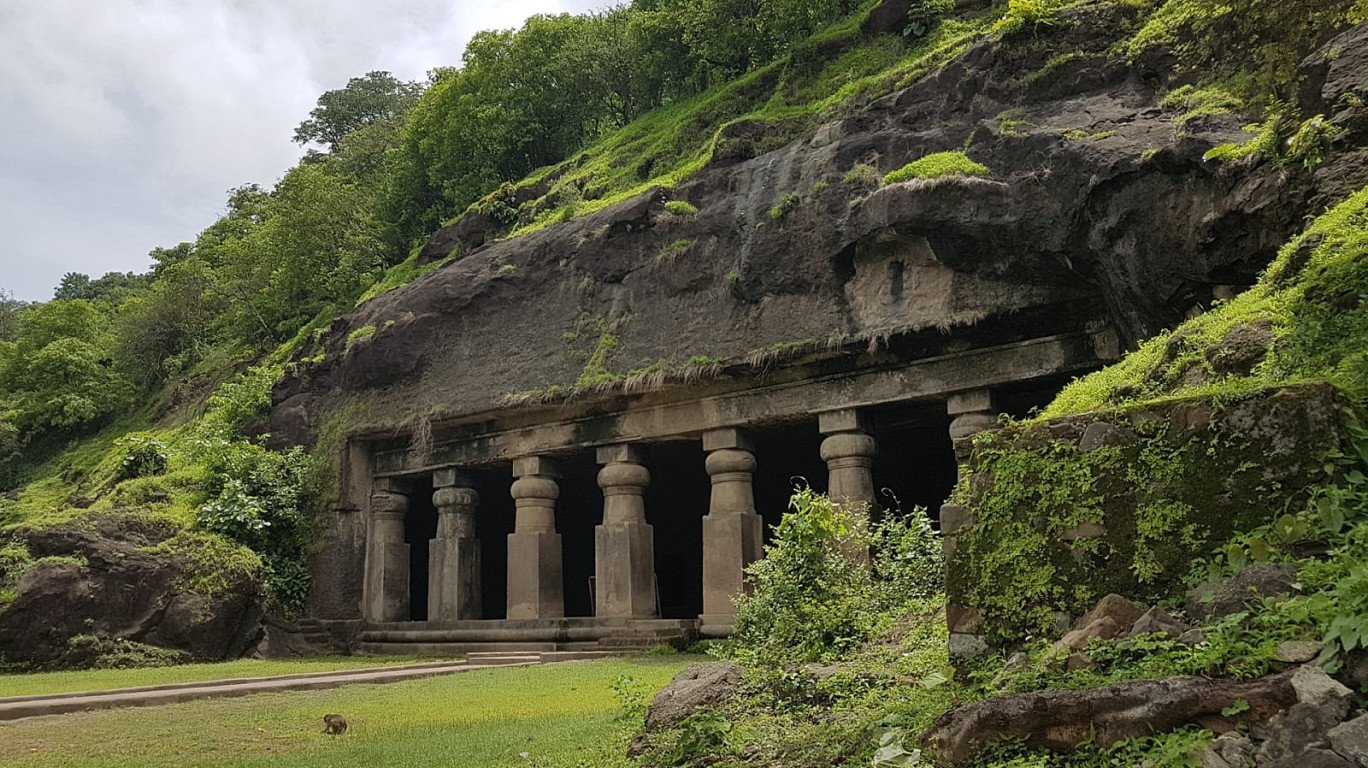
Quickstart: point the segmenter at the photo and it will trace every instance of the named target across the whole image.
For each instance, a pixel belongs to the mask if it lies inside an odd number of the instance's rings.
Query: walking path
[[[316,673],[306,673],[269,677],[236,679],[109,690],[0,698],[0,721],[99,709],[157,705],[208,698],[235,697],[267,692],[328,689],[353,684],[371,684],[388,683],[475,670],[506,666],[521,666],[596,658],[611,654],[591,653],[471,654],[465,659],[420,664]]]

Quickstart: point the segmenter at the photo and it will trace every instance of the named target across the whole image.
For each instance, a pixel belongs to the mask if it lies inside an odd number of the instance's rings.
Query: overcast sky
[[[245,182],[273,183],[301,155],[290,136],[322,92],[343,86],[349,78],[380,68],[406,79],[421,79],[432,67],[456,64],[467,40],[479,29],[517,27],[528,15],[604,7],[609,0],[330,0],[0,0],[0,286],[27,300],[47,299],[64,272],[145,271],[150,249],[189,240],[222,213],[227,190]]]

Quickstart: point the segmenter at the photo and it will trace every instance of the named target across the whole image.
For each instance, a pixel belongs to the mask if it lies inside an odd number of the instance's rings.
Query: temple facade
[[[492,412],[434,426],[425,446],[410,435],[353,435],[346,447],[345,496],[329,517],[317,560],[310,616],[367,651],[463,653],[474,650],[579,650],[639,647],[690,638],[727,636],[734,620],[733,598],[746,590],[744,570],[759,557],[794,488],[802,484],[882,514],[930,514],[934,520],[957,480],[956,445],[996,423],[999,412],[1020,413],[1049,399],[1068,378],[1098,367],[1118,353],[1114,333],[1096,329],[926,357],[888,358],[882,364],[842,370],[820,365],[790,365],[750,379],[728,378],[629,396],[618,394]]]

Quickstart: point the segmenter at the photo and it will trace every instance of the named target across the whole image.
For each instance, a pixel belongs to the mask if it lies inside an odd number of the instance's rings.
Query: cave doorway
[[[429,541],[436,536],[438,515],[433,499],[434,488],[430,474],[412,479],[408,495],[408,509],[404,519],[404,534],[409,553],[409,621],[426,621],[428,617],[429,569]]]
[[[870,408],[863,413],[870,434],[876,441],[877,449],[872,468],[878,509],[873,514],[909,515],[920,509],[938,528],[940,507],[950,496],[958,480],[958,467],[949,430],[951,420],[944,401],[898,403]]]
[[[557,532],[561,535],[562,555],[563,598],[566,617],[593,617],[595,612],[591,584],[595,571],[595,548],[594,527],[601,522],[603,507],[603,496],[597,482],[598,468],[594,451],[584,450],[557,457],[561,470],[556,515]]]
[[[820,456],[820,447],[823,437],[819,432],[817,419],[813,417],[769,426],[750,428],[747,432],[752,442],[756,459],[756,470],[754,476],[754,492],[756,508],[764,523],[764,539],[767,544],[772,538],[774,530],[789,507],[789,500],[798,488],[809,487],[822,494],[827,491],[827,466]]]
[[[702,569],[703,565],[702,520],[710,508],[711,482],[706,470],[706,457],[701,441],[695,440],[655,443],[647,446],[646,459],[652,478],[645,495],[646,516],[653,529],[655,567],[660,613],[663,618],[696,618],[703,611]]]
[[[513,480],[511,462],[468,470],[471,485],[479,495],[475,521],[476,535],[480,543],[480,567],[481,619],[502,619],[506,617],[507,603],[508,535],[513,532],[515,520],[515,504],[510,492]]]

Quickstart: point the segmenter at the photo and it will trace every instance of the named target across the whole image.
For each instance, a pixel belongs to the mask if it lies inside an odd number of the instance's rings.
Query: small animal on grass
[[[348,728],[347,720],[342,716],[338,714],[328,714],[323,717],[325,728],[323,733],[331,735],[340,735],[345,733]]]

